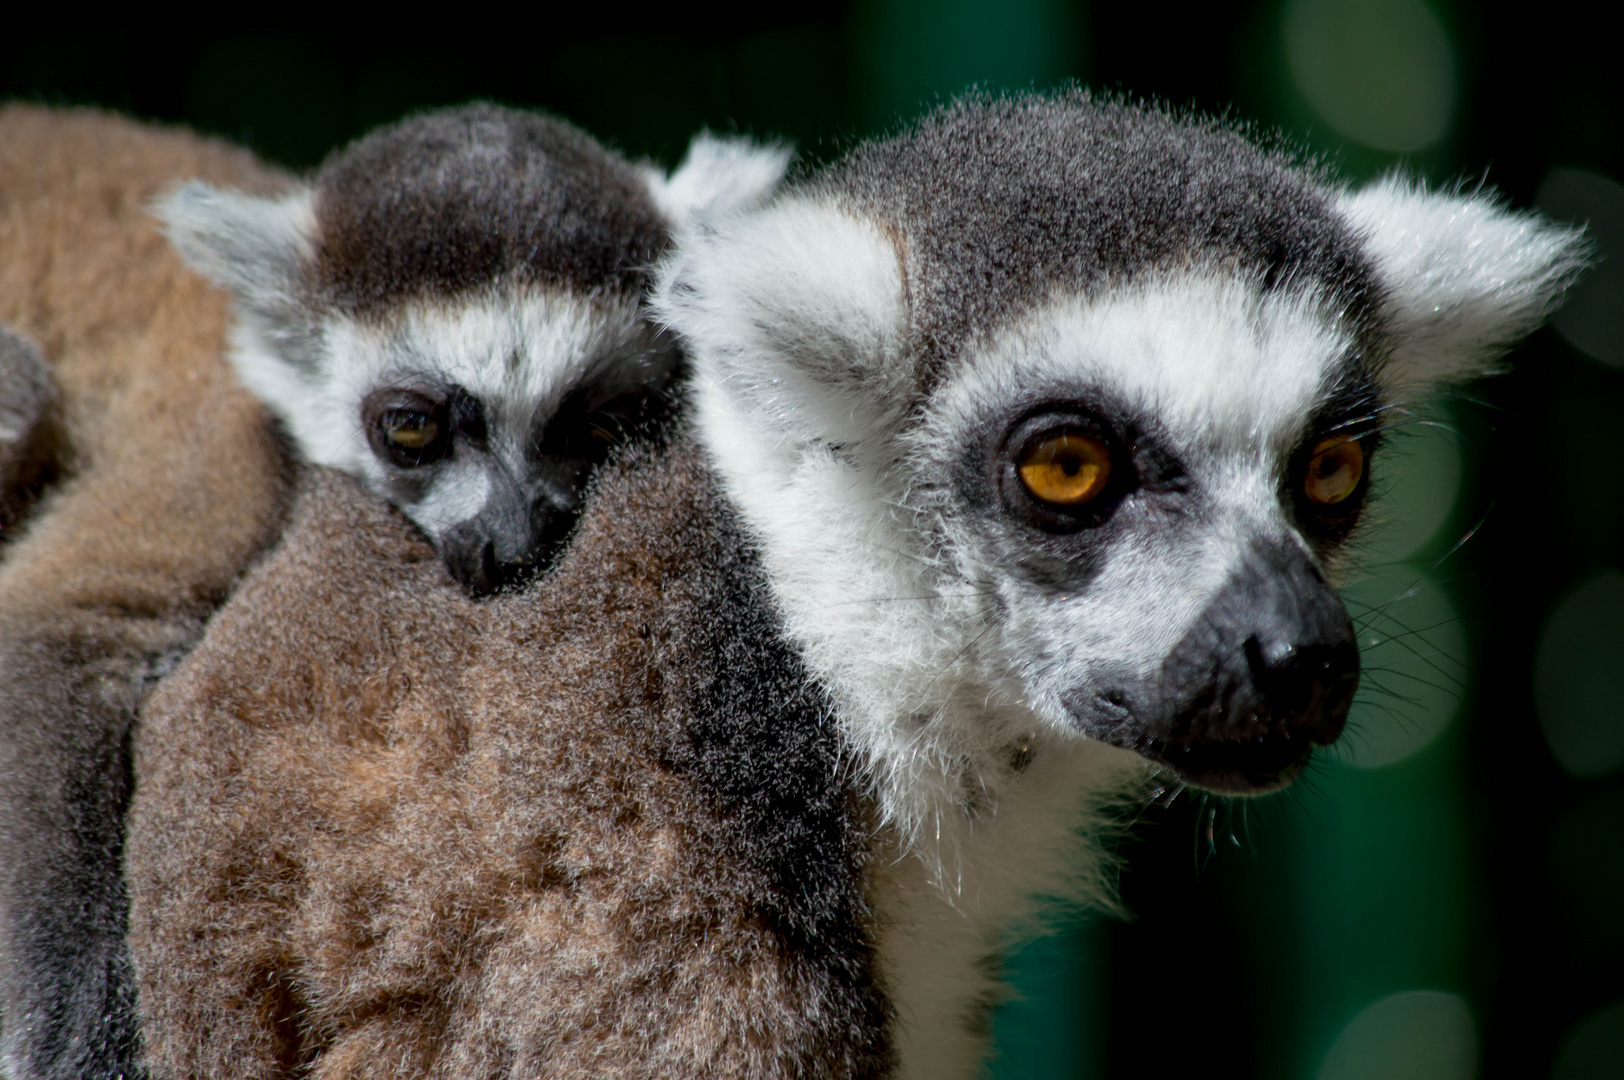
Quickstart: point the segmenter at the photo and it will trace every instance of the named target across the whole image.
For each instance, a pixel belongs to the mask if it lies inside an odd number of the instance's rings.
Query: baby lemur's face
[[[309,344],[317,354],[320,391],[306,397],[306,412],[285,419],[309,457],[352,473],[401,509],[433,542],[452,574],[477,595],[520,582],[548,561],[571,531],[587,481],[615,447],[636,434],[650,434],[665,414],[678,354],[642,317],[635,300],[581,298],[559,291],[495,289],[485,295],[452,303],[416,303],[367,322],[335,316],[321,321]]]
[[[788,162],[784,151],[700,137],[671,177],[632,166],[564,123],[533,114],[479,105],[419,116],[374,133],[336,154],[307,185],[280,199],[255,198],[190,184],[160,208],[175,244],[193,266],[236,294],[238,319],[232,359],[243,382],[280,418],[307,460],[350,472],[401,509],[432,540],[452,574],[477,595],[517,582],[546,564],[570,531],[585,485],[616,444],[658,424],[678,362],[678,352],[643,317],[648,270],[692,214],[746,208],[772,190]]]

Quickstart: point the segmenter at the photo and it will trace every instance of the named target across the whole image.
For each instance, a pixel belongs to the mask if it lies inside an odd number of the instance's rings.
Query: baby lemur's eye
[[[395,447],[406,450],[420,452],[438,439],[440,426],[427,414],[411,410],[388,410],[381,419],[385,439]]]
[[[1111,457],[1108,448],[1097,439],[1078,433],[1063,433],[1050,436],[1030,447],[1021,458],[1017,468],[1022,483],[1031,495],[1048,504],[1065,507],[1078,507],[1098,497],[1105,489],[1111,473]]]
[[[651,423],[663,415],[665,404],[661,395],[647,387],[640,387],[600,401],[598,387],[588,387],[566,397],[548,423],[536,445],[538,454],[554,458],[602,463],[615,445],[646,431]]]
[[[398,467],[415,468],[430,464],[445,457],[450,451],[454,425],[450,407],[446,402],[417,392],[396,389],[374,393],[363,404],[363,422],[367,424],[369,441],[377,454]]]
[[[1365,471],[1365,453],[1362,445],[1357,439],[1347,436],[1337,436],[1321,440],[1313,446],[1303,481],[1303,492],[1315,506],[1331,508],[1344,503],[1358,490]]]

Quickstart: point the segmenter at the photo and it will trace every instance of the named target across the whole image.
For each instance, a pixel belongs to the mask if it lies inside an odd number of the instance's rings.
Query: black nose
[[[443,549],[443,558],[452,576],[474,597],[483,598],[502,590],[520,585],[534,575],[538,568],[537,552],[527,550],[520,559],[504,560],[499,558],[496,540],[486,539],[481,542],[446,544]]]
[[[1240,793],[1265,790],[1290,780],[1315,745],[1330,745],[1341,735],[1358,681],[1359,658],[1351,623],[1341,602],[1307,554],[1291,540],[1253,547],[1189,632],[1169,654],[1154,685],[1145,687],[1135,711],[1144,739],[1141,751],[1174,767],[1191,782],[1216,790]]]
[[[1358,680],[1359,655],[1353,640],[1303,645],[1280,643],[1266,648],[1255,634],[1246,639],[1244,651],[1253,682],[1261,694],[1263,707],[1277,723],[1297,729],[1311,742],[1324,746],[1334,743],[1343,730]]]

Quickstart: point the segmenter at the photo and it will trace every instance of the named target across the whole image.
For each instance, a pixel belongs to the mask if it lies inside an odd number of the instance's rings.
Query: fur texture
[[[694,353],[698,424],[729,496],[756,537],[789,633],[836,704],[837,719],[889,829],[895,883],[879,892],[882,965],[896,1005],[903,1076],[972,1076],[984,1055],[986,1004],[998,994],[995,957],[1046,894],[1101,901],[1101,855],[1073,830],[1101,837],[1098,812],[1154,763],[1163,779],[1249,794],[1291,781],[1309,748],[1338,734],[1357,669],[1350,624],[1325,576],[1357,520],[1365,486],[1329,517],[1303,497],[1309,456],[1328,440],[1350,436],[1370,456],[1389,410],[1441,379],[1458,377],[1529,329],[1558,297],[1584,254],[1575,236],[1480,199],[1384,185],[1357,194],[1219,124],[1075,94],[960,101],[787,191],[758,214],[725,223],[681,246],[664,271],[655,304]],[[1088,435],[1111,454],[1113,483],[1082,516],[1057,517],[1020,486],[1021,449],[1058,432]]]
[[[166,1077],[878,1076],[887,1066],[886,1009],[873,969],[872,928],[863,894],[864,820],[825,701],[784,641],[755,557],[688,446],[639,453],[602,476],[573,544],[550,577],[525,592],[470,604],[408,528],[347,481],[318,471],[310,478],[283,545],[224,608],[201,645],[148,702],[137,743],[140,788],[129,818],[132,937],[153,1074]]]
[[[98,114],[11,106],[0,111],[0,319],[38,343],[60,396],[52,452],[40,466],[61,477],[5,546],[0,567],[0,1074],[17,1079],[133,1076],[139,1071],[133,983],[125,948],[121,816],[131,789],[127,739],[142,694],[184,649],[282,519],[285,457],[264,413],[221,363],[229,317],[227,299],[185,270],[148,214],[153,200],[182,179],[197,178],[269,195],[287,182],[239,149]]]

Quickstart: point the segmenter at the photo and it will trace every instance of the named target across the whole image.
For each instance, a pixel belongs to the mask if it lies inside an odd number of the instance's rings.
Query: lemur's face
[[[850,739],[880,782],[887,816],[920,835],[943,802],[967,809],[990,804],[1036,756],[1104,743],[1134,753],[1181,781],[1224,793],[1262,793],[1292,781],[1313,751],[1341,735],[1360,673],[1351,621],[1329,580],[1370,492],[1380,426],[1434,385],[1467,376],[1540,319],[1583,258],[1576,237],[1473,195],[1427,193],[1395,179],[1349,192],[1217,125],[1071,96],[968,101],[939,111],[910,133],[859,148],[848,161],[752,217],[686,240],[666,265],[654,305],[687,338],[694,360],[698,422],[730,493],[757,535],[791,635],[838,702]]]
[[[306,386],[304,412],[286,419],[309,457],[356,474],[405,513],[433,542],[452,574],[476,595],[520,582],[545,563],[571,531],[587,482],[615,445],[651,427],[664,413],[677,352],[641,319],[635,301],[581,300],[560,292],[494,290],[476,299],[405,305],[381,319],[322,319],[310,342],[319,375]]]
[[[1357,342],[1310,293],[1264,292],[1259,282],[1213,272],[1169,277],[1102,297],[1058,299],[969,353],[932,397],[902,467],[914,473],[908,486],[934,492],[936,544],[964,580],[986,591],[995,652],[1014,672],[1022,695],[1045,721],[1142,754],[1211,791],[1257,792],[1290,782],[1314,746],[1330,745],[1341,733],[1358,679],[1358,654],[1350,621],[1323,568],[1357,521],[1369,486],[1380,408]]]

